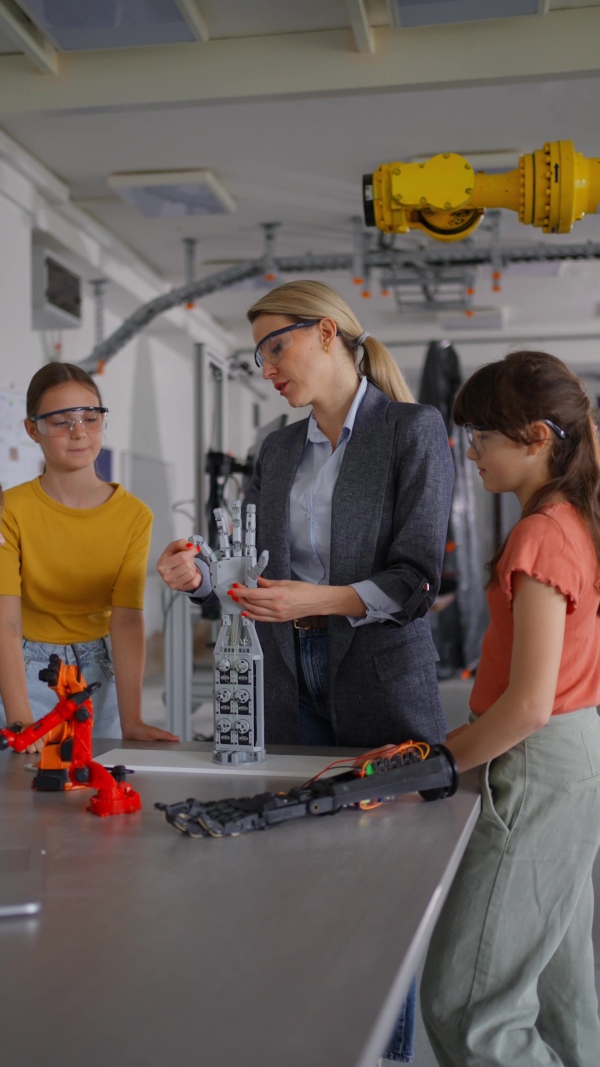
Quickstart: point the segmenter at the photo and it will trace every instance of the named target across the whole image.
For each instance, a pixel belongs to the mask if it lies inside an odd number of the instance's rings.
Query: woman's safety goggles
[[[85,433],[93,434],[102,432],[107,426],[108,409],[104,407],[80,407],[73,409],[61,409],[31,417],[31,421],[37,424],[40,433],[49,436],[66,436],[70,435],[78,423]]]
[[[254,355],[256,366],[261,370],[265,362],[274,366],[280,361],[284,354],[294,343],[293,332],[299,329],[304,329],[315,325],[321,320],[311,320],[290,325],[267,334],[256,347]]]

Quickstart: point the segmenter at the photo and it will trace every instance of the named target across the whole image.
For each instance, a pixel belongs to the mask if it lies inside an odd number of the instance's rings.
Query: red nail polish
[[[232,595],[232,599],[236,602],[239,602],[239,598]]]
[[[233,596],[233,592],[232,590],[228,590],[227,593],[227,595]]]
[[[239,587],[239,584],[237,583],[233,583],[233,587],[234,589]]]
[[[246,612],[242,612],[241,615],[243,617],[247,617],[247,613]]]

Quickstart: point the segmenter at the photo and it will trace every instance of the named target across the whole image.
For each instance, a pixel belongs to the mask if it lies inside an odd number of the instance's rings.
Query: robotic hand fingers
[[[258,579],[265,569],[269,560],[269,554],[268,550],[264,550],[261,554],[258,560],[253,567],[249,569],[247,573],[246,584],[249,588],[256,588],[258,583]]]
[[[217,561],[218,557],[213,551],[203,537],[197,533],[188,537],[188,543],[196,546],[209,564]]]

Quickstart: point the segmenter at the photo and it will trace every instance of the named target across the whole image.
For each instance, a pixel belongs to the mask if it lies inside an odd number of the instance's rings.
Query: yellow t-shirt
[[[60,644],[95,640],[108,634],[112,606],[142,609],[153,513],[144,503],[117,485],[111,498],[99,507],[88,509],[74,509],[63,505],[46,495],[38,478],[5,491],[2,531],[7,543],[0,547],[0,595],[20,596],[22,601],[23,635],[28,640]]]

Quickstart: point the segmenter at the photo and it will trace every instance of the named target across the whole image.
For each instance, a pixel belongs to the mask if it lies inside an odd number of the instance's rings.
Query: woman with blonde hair
[[[268,744],[348,745],[365,749],[411,738],[435,743],[445,738],[446,724],[437,684],[434,649],[427,613],[438,591],[447,530],[454,470],[443,421],[437,409],[415,403],[403,375],[384,345],[368,334],[338,292],[320,281],[302,280],[283,284],[262,297],[248,311],[256,345],[255,360],[264,377],[293,408],[311,407],[310,416],[268,436],[262,447],[246,502],[257,504],[257,546],[269,549],[270,561],[257,590],[236,586],[230,591],[257,625],[265,659],[265,723]],[[157,565],[168,586],[202,599],[211,593],[208,572],[182,540],[168,546]],[[411,1002],[388,1055],[406,1063],[412,1058]]]

